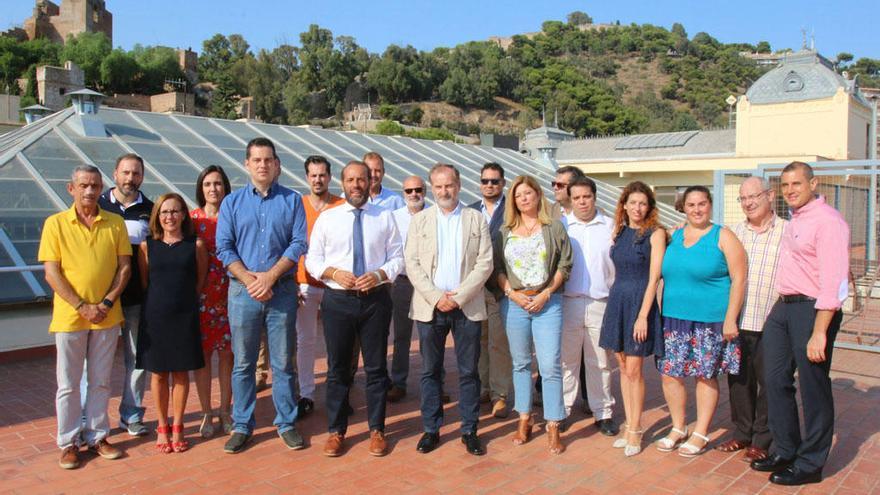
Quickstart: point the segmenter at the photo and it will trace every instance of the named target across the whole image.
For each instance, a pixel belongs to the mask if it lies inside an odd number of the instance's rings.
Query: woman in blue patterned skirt
[[[657,442],[658,450],[668,452],[677,448],[680,456],[693,457],[703,453],[709,441],[708,429],[718,401],[718,375],[724,373],[738,374],[740,361],[737,321],[744,297],[747,270],[745,250],[732,231],[711,223],[712,201],[710,192],[704,186],[691,186],[684,192],[684,208],[687,219],[684,228],[674,231],[663,260],[662,273],[664,286],[662,302],[664,357],[656,361],[662,376],[663,389],[673,423],[671,433]],[[696,378],[697,420],[689,440],[685,414],[687,395],[684,380],[687,376]]]

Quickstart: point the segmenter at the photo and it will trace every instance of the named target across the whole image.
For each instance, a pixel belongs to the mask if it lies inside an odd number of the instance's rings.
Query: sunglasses
[[[557,189],[567,188],[569,184],[564,182],[560,182],[554,181],[551,184],[552,188]]]
[[[498,185],[501,183],[501,179],[493,179],[481,178],[480,180],[482,185]]]
[[[414,194],[412,193],[422,194],[423,192],[423,188],[419,187],[417,188],[407,188],[403,191],[407,194]]]

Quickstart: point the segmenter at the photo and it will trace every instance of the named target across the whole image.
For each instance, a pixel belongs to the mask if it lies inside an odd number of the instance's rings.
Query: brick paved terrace
[[[880,493],[880,355],[837,349],[833,362],[836,427],[834,444],[822,483],[794,489],[770,485],[766,474],[754,472],[740,459],[742,453],[726,454],[712,450],[692,460],[658,452],[649,442],[663,436],[670,426],[656,370],[646,364],[647,388],[644,453],[628,459],[594,428],[592,419],[576,411],[574,424],[563,437],[568,450],[560,456],[549,455],[543,428],[525,446],[514,446],[510,439],[515,427],[515,413],[508,420],[495,420],[484,406],[479,432],[488,450],[483,458],[468,455],[459,441],[456,376],[450,338],[446,356],[447,388],[454,401],[446,407],[447,425],[441,431],[441,448],[425,456],[414,451],[421,432],[418,396],[419,355],[414,341],[408,398],[388,407],[387,432],[391,453],[382,459],[368,456],[366,414],[363,395],[364,375],[358,374],[351,400],[356,410],[346,440],[347,452],[340,458],[325,458],[320,451],[327,436],[323,400],[326,363],[319,353],[315,413],[297,425],[307,440],[306,450],[289,451],[270,426],[274,413],[269,390],[258,395],[256,436],[245,452],[234,456],[222,453],[225,435],[202,441],[197,432],[200,415],[195,389],[192,385],[185,422],[192,450],[181,454],[161,454],[154,451],[155,434],[135,439],[115,427],[109,440],[126,451],[123,459],[110,461],[85,453],[83,467],[73,471],[60,470],[55,442],[54,394],[55,390],[54,358],[48,356],[0,364],[0,493],[40,494],[109,493],[165,494],[245,492],[252,495],[275,493],[634,493],[753,494],[794,493],[849,494]],[[711,433],[712,445],[729,438],[729,409],[726,385],[722,379],[721,399]],[[116,426],[122,376],[121,355],[117,355],[110,409],[112,426]],[[155,428],[155,409],[147,391],[147,425]],[[622,416],[622,404],[618,397],[616,420]],[[696,420],[691,398],[688,420]],[[213,393],[218,401],[216,378]]]

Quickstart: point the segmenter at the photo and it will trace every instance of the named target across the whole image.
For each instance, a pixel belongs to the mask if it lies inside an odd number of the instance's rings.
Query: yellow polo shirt
[[[109,290],[117,270],[117,256],[122,255],[132,256],[132,251],[124,221],[120,216],[100,209],[91,229],[78,222],[75,206],[46,218],[42,233],[38,256],[40,262],[59,262],[62,274],[77,294],[87,303],[95,304],[101,301]],[[122,323],[123,317],[120,301],[116,301],[105,319],[98,324],[94,324],[82,318],[72,305],[55,294],[52,320],[49,327],[49,332],[66,332],[107,329]]]

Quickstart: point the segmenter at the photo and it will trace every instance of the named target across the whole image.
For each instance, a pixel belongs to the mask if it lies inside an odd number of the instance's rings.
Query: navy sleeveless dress
[[[148,283],[143,304],[137,343],[136,367],[155,372],[186,371],[199,369],[205,366],[201,345],[201,337],[199,327],[199,301],[196,289],[197,270],[196,257],[196,237],[192,236],[172,245],[150,238],[146,239],[148,252]]]
[[[642,304],[649,277],[651,250],[650,238],[654,230],[649,230],[639,237],[638,231],[627,226],[621,231],[609,252],[615,268],[615,280],[611,288],[600,334],[599,346],[612,352],[622,352],[627,355],[638,356],[664,356],[661,319],[656,300],[654,301],[647,319],[648,330],[645,342],[636,342],[633,336],[633,328]]]

